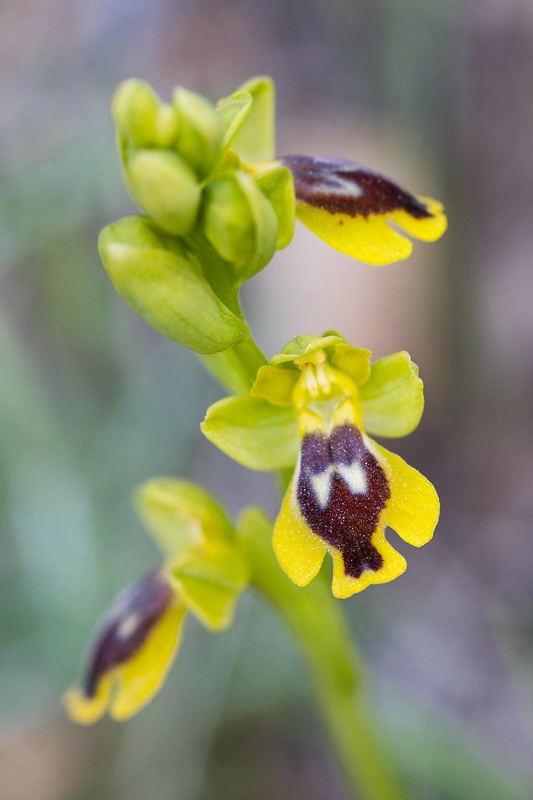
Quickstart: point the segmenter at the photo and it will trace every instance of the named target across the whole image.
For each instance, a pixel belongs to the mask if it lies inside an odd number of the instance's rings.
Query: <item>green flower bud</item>
[[[240,263],[251,257],[254,249],[254,221],[248,200],[234,175],[228,175],[211,184],[206,188],[205,193],[203,220],[203,229],[208,240],[226,262]]]
[[[112,113],[120,135],[138,148],[155,146],[168,147],[172,145],[176,138],[179,126],[178,115],[175,109],[171,105],[161,103],[148,84],[136,79],[130,79],[119,85],[114,97],[112,107]]]
[[[184,235],[191,230],[196,220],[201,196],[201,189],[191,168],[176,154],[168,151],[146,150],[137,150],[127,161],[124,172],[125,182],[134,201],[166,232],[177,235]]]
[[[214,107],[207,99],[195,93],[180,88],[175,91],[173,98],[173,104],[178,114],[180,122],[180,131],[177,143],[177,152],[195,168],[201,177],[205,176],[209,171],[220,148],[223,130],[221,120]]]
[[[133,215],[105,228],[99,236],[99,250],[105,268],[118,292],[132,309],[163,335],[201,354],[217,353],[231,347],[248,336],[247,326],[221,302],[204,276],[199,261],[191,254],[186,252],[180,242],[163,234],[146,218]]]
[[[258,187],[254,179],[246,172],[240,170],[221,178],[206,188],[202,223],[206,237],[221,256],[232,264],[236,281],[240,283],[256,274],[270,261],[275,251],[278,234],[278,220],[272,205]]]

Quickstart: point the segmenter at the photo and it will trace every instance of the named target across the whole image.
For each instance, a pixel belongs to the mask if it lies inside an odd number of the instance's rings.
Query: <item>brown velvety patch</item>
[[[340,213],[353,217],[359,215],[365,217],[382,214],[402,209],[417,219],[427,218],[432,216],[425,205],[388,178],[374,171],[348,160],[293,155],[282,158],[282,162],[293,174],[296,198],[303,202],[333,214]]]
[[[302,440],[300,470],[297,487],[297,498],[300,509],[311,530],[342,553],[346,574],[357,579],[367,569],[378,571],[383,564],[383,557],[372,544],[371,539],[379,523],[380,515],[391,495],[385,473],[376,459],[365,446],[361,433],[355,426],[347,425],[335,428],[329,437],[319,432],[305,435]],[[359,478],[361,491],[353,491],[343,474],[353,465]],[[322,480],[326,485],[330,474],[329,493],[323,492],[322,497],[317,489],[317,480]]]
[[[173,600],[173,591],[158,569],[148,574],[138,583],[125,591],[117,600],[104,621],[92,646],[88,661],[88,672],[85,684],[85,695],[90,698],[95,695],[100,678],[111,669],[127,661],[135,655],[144,643],[148,636]]]

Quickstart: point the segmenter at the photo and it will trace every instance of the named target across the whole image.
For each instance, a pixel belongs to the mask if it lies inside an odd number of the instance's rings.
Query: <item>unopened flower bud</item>
[[[221,121],[212,103],[202,96],[179,87],[175,92],[173,98],[173,105],[177,112],[180,124],[180,130],[177,142],[177,150],[180,155],[193,166],[201,177],[205,176],[211,168],[215,157],[220,147],[223,131]]]
[[[161,103],[150,87],[145,83],[136,79],[129,79],[119,86],[114,96],[112,110],[114,119],[121,136],[138,148],[155,146],[164,147],[170,146],[175,141],[179,126],[177,111],[170,105]]]
[[[104,228],[99,239],[99,250],[105,268],[118,292],[132,309],[163,335],[201,354],[217,353],[231,347],[246,337],[247,329],[243,321],[223,304],[203,275],[201,267],[196,258],[185,250],[178,240],[160,233],[154,225],[144,217],[132,216]]]
[[[139,150],[132,155],[125,167],[125,181],[132,197],[138,204],[163,230],[176,235],[184,235],[190,231],[196,220],[201,194],[201,189],[191,168],[176,154],[168,151],[148,150]]]

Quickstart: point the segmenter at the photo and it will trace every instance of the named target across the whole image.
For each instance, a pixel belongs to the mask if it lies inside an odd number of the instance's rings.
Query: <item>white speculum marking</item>
[[[328,504],[331,489],[333,469],[330,465],[324,472],[311,476],[311,481],[313,492],[318,503],[323,510]]]
[[[343,178],[341,175],[337,174],[330,177],[327,183],[323,184],[319,184],[314,187],[316,190],[333,195],[348,195],[352,197],[360,197],[364,193],[360,186],[353,180]]]
[[[350,490],[352,494],[362,494],[366,493],[368,486],[367,479],[363,468],[360,462],[356,461],[349,465],[343,465],[337,466],[336,471],[344,481]]]
[[[127,639],[135,630],[138,626],[140,621],[138,614],[132,613],[125,617],[119,624],[117,629],[116,634],[119,639]]]
[[[368,487],[368,482],[363,468],[360,462],[356,461],[349,465],[341,465],[331,466],[322,472],[311,476],[311,484],[314,495],[319,506],[323,509],[327,507],[331,491],[333,474],[337,473],[343,480],[352,494],[366,494]]]

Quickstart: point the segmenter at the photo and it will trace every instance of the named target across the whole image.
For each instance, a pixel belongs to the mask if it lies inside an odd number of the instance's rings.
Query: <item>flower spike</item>
[[[389,227],[388,222],[397,223],[412,235],[426,241],[435,241],[445,232],[447,223],[440,203],[431,199],[413,196],[388,178],[370,169],[346,160],[293,155],[280,160],[293,174],[296,198],[296,216],[315,233],[333,247],[363,261],[379,265],[406,258],[412,253],[412,243]]]

